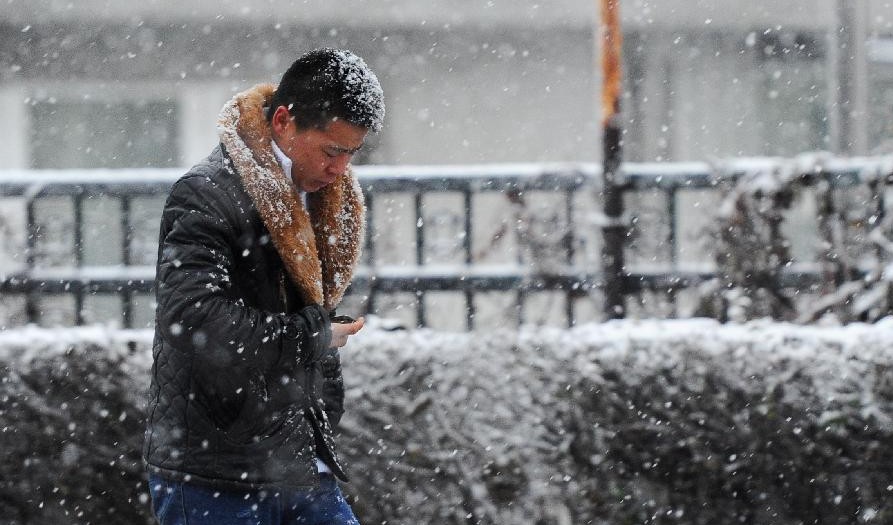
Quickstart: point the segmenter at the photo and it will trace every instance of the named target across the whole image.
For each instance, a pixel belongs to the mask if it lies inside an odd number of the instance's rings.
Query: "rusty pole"
[[[603,227],[602,269],[604,277],[605,313],[608,319],[622,318],[625,314],[625,302],[624,247],[627,229],[623,222],[623,198],[621,166],[622,154],[622,128],[620,120],[620,100],[622,85],[622,34],[620,20],[620,0],[600,0],[599,28],[597,45],[600,51],[602,78],[601,100],[603,140],[603,209],[606,221]]]

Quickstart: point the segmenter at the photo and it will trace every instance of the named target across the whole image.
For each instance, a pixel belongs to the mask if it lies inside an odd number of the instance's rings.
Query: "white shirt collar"
[[[307,205],[306,198],[306,193],[297,188],[292,179],[291,174],[293,163],[291,159],[285,155],[283,151],[280,149],[275,141],[271,141],[271,145],[275,156],[283,169],[286,178],[290,185],[296,190],[305,206]]]
[[[272,149],[285,174],[287,179],[291,182],[291,172],[293,163],[291,159],[285,155],[283,151],[280,149],[275,141],[271,141]]]

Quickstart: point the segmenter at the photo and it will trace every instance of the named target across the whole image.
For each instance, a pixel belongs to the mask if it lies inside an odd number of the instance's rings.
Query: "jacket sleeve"
[[[156,281],[157,329],[160,336],[181,351],[188,349],[194,353],[194,373],[212,375],[224,369],[229,378],[254,369],[266,374],[275,369],[291,369],[302,363],[318,358],[330,346],[331,334],[327,311],[317,305],[308,306],[296,314],[266,312],[243,304],[241,300],[228,295],[233,267],[236,229],[235,204],[230,196],[202,175],[183,178],[174,185],[163,212]]]
[[[340,360],[340,351],[336,348],[328,348],[324,353],[320,361],[320,366],[323,378],[322,383],[322,393],[323,407],[330,422],[333,427],[337,426],[344,412],[344,402],[345,394],[341,363]]]

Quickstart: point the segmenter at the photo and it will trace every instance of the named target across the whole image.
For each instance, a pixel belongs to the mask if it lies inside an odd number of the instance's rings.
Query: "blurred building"
[[[127,3],[104,0],[3,0],[0,20],[0,101],[5,109],[0,146],[0,168],[186,166],[205,155],[215,141],[214,118],[225,99],[254,82],[274,82],[295,56],[315,46],[351,47],[376,69],[385,87],[389,109],[386,129],[362,162],[411,164],[598,160],[598,62],[594,34],[598,0],[417,2],[410,0],[277,1],[257,0],[184,2],[157,0]],[[887,38],[893,33],[893,7],[889,1],[804,0],[743,2],[732,0],[621,0],[625,35],[625,76],[626,157],[630,160],[685,160],[744,155],[786,155],[817,149],[854,151],[861,154],[882,145],[890,135],[893,59]],[[844,40],[841,26],[855,28],[849,48]]]
[[[592,158],[591,147],[596,140],[591,26],[593,8],[570,0],[548,8],[527,3],[462,2],[430,6],[428,2],[310,1],[179,2],[164,0],[124,3],[103,0],[80,2],[5,0],[0,17],[0,99],[12,113],[2,124],[5,137],[15,137],[0,146],[0,164],[6,167],[185,166],[206,155],[216,141],[214,122],[220,107],[232,94],[257,82],[275,82],[297,55],[317,46],[348,47],[364,57],[377,72],[383,84],[388,102],[387,128],[363,161],[381,163],[451,163]]]

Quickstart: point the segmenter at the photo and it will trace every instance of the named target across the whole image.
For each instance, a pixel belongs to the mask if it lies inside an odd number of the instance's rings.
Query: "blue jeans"
[[[274,489],[261,490],[219,489],[198,484],[171,480],[152,474],[148,480],[154,515],[161,525],[360,525],[335,480],[331,474],[320,474],[320,486],[314,490]]]

